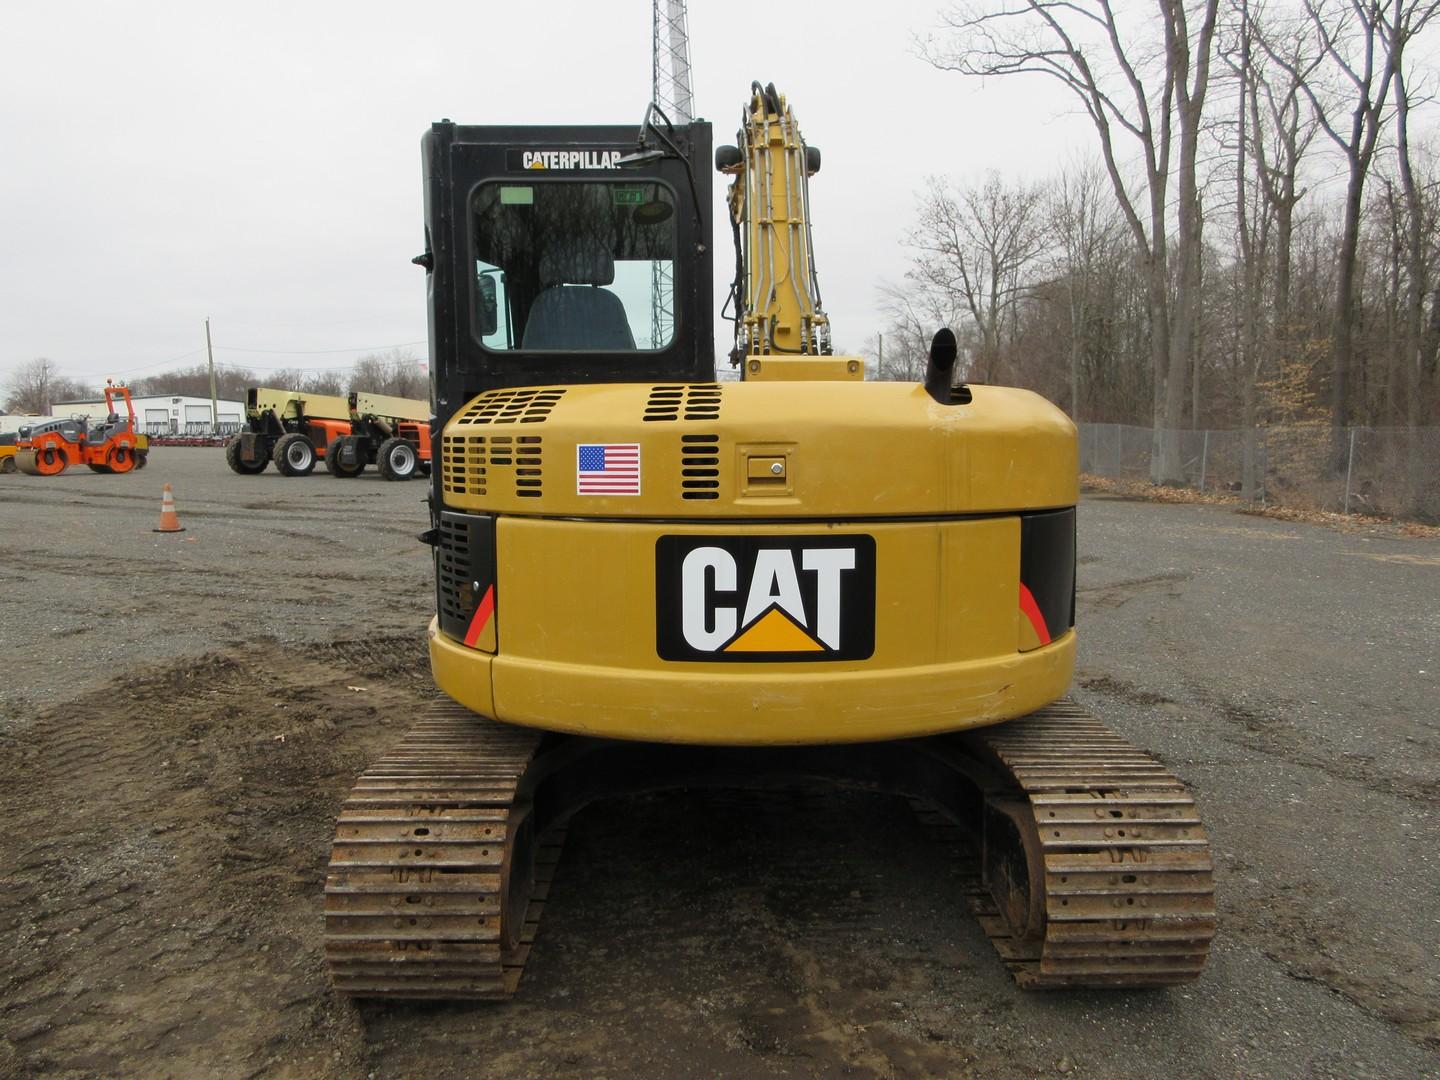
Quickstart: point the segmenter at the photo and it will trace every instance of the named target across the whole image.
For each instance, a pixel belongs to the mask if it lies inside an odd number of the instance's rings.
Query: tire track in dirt
[[[253,648],[239,658],[211,655],[141,672],[41,713],[20,732],[0,736],[0,809],[7,827],[0,835],[0,929],[13,944],[0,985],[0,1075],[35,1077],[122,1073],[185,1077],[252,1075],[282,1061],[299,1076],[354,1072],[362,1052],[352,1007],[330,994],[313,940],[318,935],[320,886],[335,811],[355,772],[408,723],[430,689],[422,647],[409,636],[308,650],[302,657],[276,646]]]

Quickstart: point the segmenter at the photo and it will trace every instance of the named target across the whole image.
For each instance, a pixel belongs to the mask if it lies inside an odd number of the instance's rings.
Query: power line
[[[215,369],[236,372],[283,370],[304,373],[336,373],[349,370],[354,362],[349,362],[327,366],[304,366],[279,363],[273,364],[215,360]],[[389,345],[380,345],[348,349],[318,350],[274,350],[221,346],[214,346],[214,350],[275,355],[322,355],[364,352],[426,344],[423,340]],[[202,347],[169,359],[139,366],[118,364],[112,367],[123,372],[126,378],[133,378],[136,374],[150,372],[204,353],[206,348]],[[179,372],[160,372],[149,378],[157,378]],[[416,358],[422,364],[425,358]]]
[[[277,371],[316,373],[330,373],[347,371],[353,369],[353,364],[345,364],[329,366],[296,366],[285,364],[250,364],[228,363],[217,361],[216,368],[232,372]],[[424,358],[414,358],[416,364],[423,364],[427,362]]]
[[[175,357],[149,364],[139,366],[123,364],[115,365],[128,372],[147,371],[184,360],[204,352],[204,348],[202,347]]]
[[[283,350],[237,346],[215,346],[216,350],[251,353],[283,355],[315,355],[373,351],[383,349],[398,348],[426,344],[423,340],[383,345],[374,345],[318,350]]]

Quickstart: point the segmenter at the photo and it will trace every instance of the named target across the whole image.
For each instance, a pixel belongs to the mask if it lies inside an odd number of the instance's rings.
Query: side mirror
[[[732,174],[740,171],[744,163],[744,157],[742,152],[737,146],[729,145],[717,146],[714,152],[715,167],[719,172]]]
[[[482,274],[477,277],[478,305],[476,314],[481,336],[493,335],[498,327],[497,287],[494,277],[488,274]]]

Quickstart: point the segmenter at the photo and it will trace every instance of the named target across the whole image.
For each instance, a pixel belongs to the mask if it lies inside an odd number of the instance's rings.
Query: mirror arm
[[[695,213],[695,224],[698,234],[703,236],[703,210],[701,206],[693,166],[688,155],[682,152],[670,137],[652,125],[650,129],[681,162],[685,168]],[[664,113],[652,103],[651,108],[664,119],[667,125],[673,128]]]
[[[637,152],[644,152],[648,146],[647,134],[653,134],[671,154],[682,162],[685,168],[694,208],[694,222],[698,236],[704,236],[703,210],[701,206],[692,162],[673,140],[674,126],[670,119],[655,101],[651,101],[646,109],[637,138]],[[664,123],[666,130],[662,131],[651,119],[657,115]],[[699,244],[699,251],[705,252],[704,244]]]

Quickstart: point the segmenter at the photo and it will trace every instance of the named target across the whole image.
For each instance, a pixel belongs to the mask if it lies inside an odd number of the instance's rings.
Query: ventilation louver
[[[441,461],[442,490],[448,494],[482,496],[486,494],[487,469],[487,456],[486,435],[447,434],[443,438]]]
[[[681,435],[682,475],[682,498],[688,500],[714,500],[719,498],[719,435],[687,435]]]
[[[461,416],[458,423],[464,425],[512,423],[539,423],[547,419],[556,404],[565,393],[564,389],[546,389],[521,388],[491,391],[478,398]]]
[[[489,485],[498,489],[513,479],[515,496],[523,498],[536,498],[542,496],[542,438],[530,435],[445,435],[442,468],[442,488],[448,494],[484,496]]]
[[[687,420],[708,421],[718,421],[723,389],[717,384],[676,384],[652,387],[644,412],[643,420],[647,422]]]
[[[469,516],[446,513],[441,515],[436,546],[437,611],[443,630],[462,639],[478,598],[474,594],[470,524],[472,520]]]

